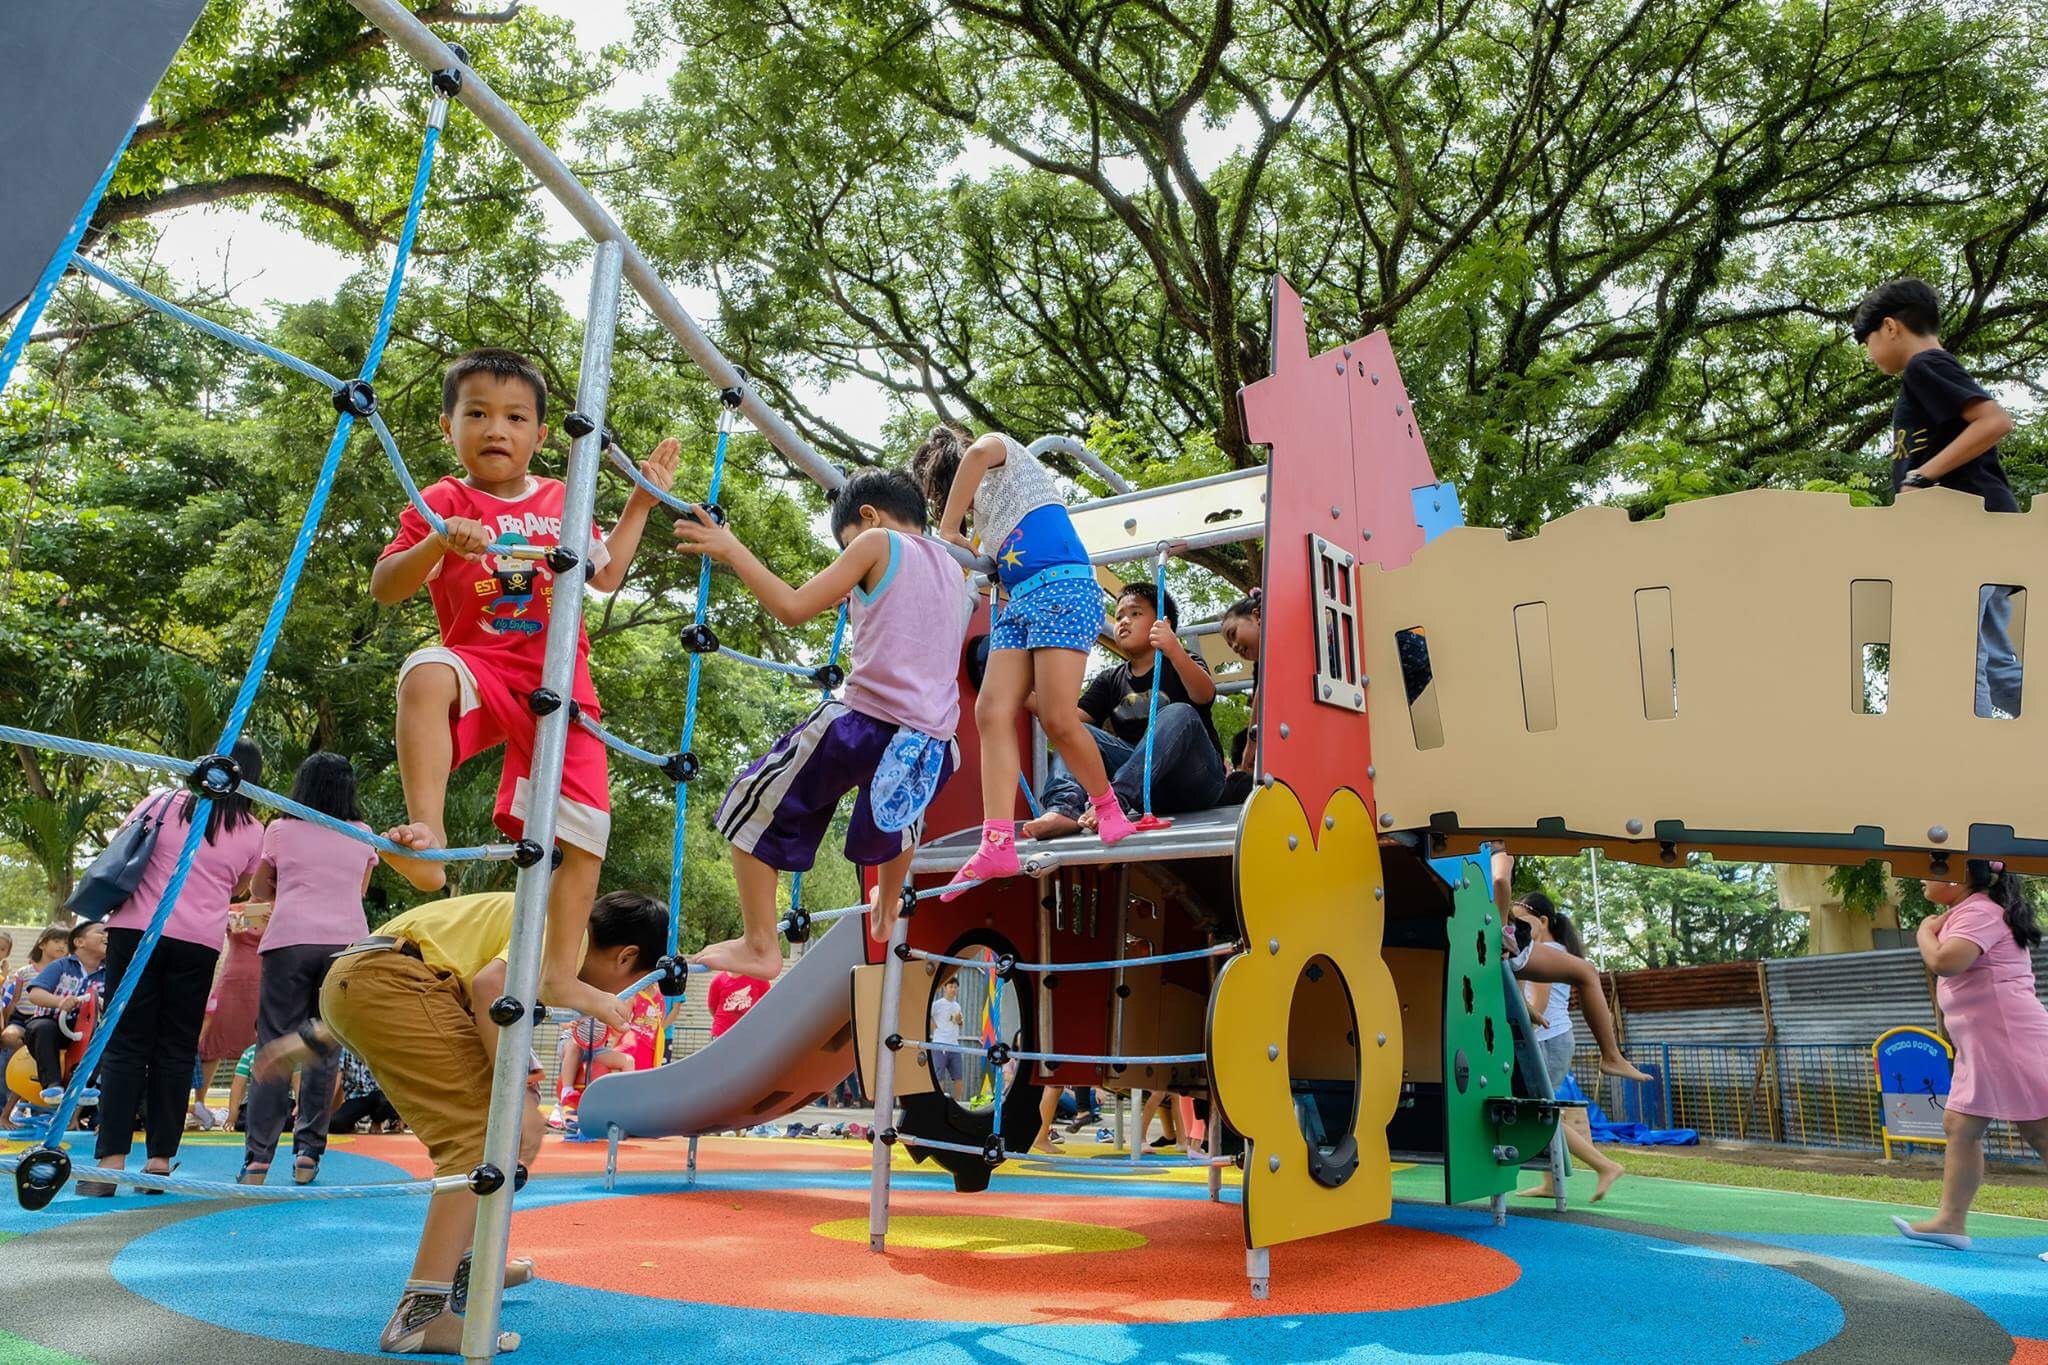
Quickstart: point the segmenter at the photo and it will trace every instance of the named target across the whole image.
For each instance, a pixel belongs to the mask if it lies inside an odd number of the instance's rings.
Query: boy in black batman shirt
[[[1876,368],[1901,378],[1894,409],[1892,475],[1895,495],[1937,485],[1978,496],[1990,512],[2017,512],[2019,508],[2001,463],[1997,442],[2015,427],[2011,417],[1942,346],[1938,336],[1940,302],[1930,286],[1917,279],[1898,279],[1873,289],[1857,306],[1851,330]],[[1976,715],[2009,719],[2020,712],[2021,667],[2009,637],[2012,587],[1986,584],[1980,591],[1980,644],[1976,670]]]

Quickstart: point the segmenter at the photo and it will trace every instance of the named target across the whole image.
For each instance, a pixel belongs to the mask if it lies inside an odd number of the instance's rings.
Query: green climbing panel
[[[1432,866],[1449,878],[1454,896],[1445,961],[1444,1028],[1445,1195],[1450,1204],[1489,1199],[1514,1189],[1519,1166],[1495,1160],[1502,1140],[1487,1101],[1512,1095],[1514,1046],[1503,994],[1500,961],[1501,934],[1486,859],[1471,854],[1453,859],[1433,859]]]

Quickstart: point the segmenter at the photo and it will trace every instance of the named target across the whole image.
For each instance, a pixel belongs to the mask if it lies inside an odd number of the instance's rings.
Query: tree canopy
[[[2038,224],[2048,204],[2041,0],[2011,6],[1884,0],[1325,0],[1061,3],[635,0],[635,41],[594,55],[571,42],[571,23],[515,4],[414,3],[607,200],[665,274],[714,298],[713,335],[818,447],[843,464],[894,463],[934,412],[1022,433],[1075,432],[1141,484],[1254,464],[1235,394],[1265,371],[1267,288],[1282,271],[1303,291],[1318,345],[1388,329],[1441,475],[1460,482],[1473,520],[1523,530],[1588,501],[1621,501],[1647,516],[1672,500],[1763,485],[1878,492],[1891,390],[1846,335],[1847,312],[1868,285],[1905,271],[1931,279],[1949,307],[1943,338],[1984,381],[2025,408],[2038,393],[2048,310]],[[60,289],[0,415],[0,716],[35,727],[192,755],[209,747],[265,609],[333,416],[322,393],[74,277]],[[361,363],[410,182],[428,93],[424,76],[341,0],[212,0],[146,114],[87,241],[116,271],[343,374]],[[549,238],[535,185],[480,126],[452,115],[379,395],[416,475],[449,467],[436,427],[439,366],[472,344],[512,345],[536,357],[564,411],[574,396],[581,324],[551,282],[578,271],[586,249]],[[400,812],[390,737],[396,664],[434,630],[424,602],[379,611],[365,589],[402,499],[367,435],[354,444],[253,723],[278,787],[298,756],[328,746],[356,760],[374,816]],[[686,667],[672,632],[693,608],[693,567],[666,553],[659,521],[625,589],[589,609],[597,683],[613,727],[654,750],[673,747]],[[232,202],[361,262],[334,296],[262,309],[158,265],[158,226],[166,213]],[[140,789],[132,775],[20,751],[0,768],[0,836],[55,900]],[[651,318],[625,310],[610,413],[629,450],[682,436],[687,489],[707,474],[715,396]],[[1644,961],[1768,951],[1777,941],[1742,873],[1694,867],[1641,888]],[[739,437],[724,499],[763,558],[793,577],[825,563],[817,494],[756,437]],[[811,699],[803,687],[710,662],[694,808]],[[614,880],[654,888],[668,879],[667,781],[615,763]],[[752,653],[817,658],[830,624],[788,632],[721,575],[714,590],[720,635]],[[735,913],[719,840],[691,819],[690,938],[726,932]],[[456,829],[484,837],[496,763],[461,773],[449,801]],[[820,395],[878,385],[895,403],[879,439]],[[2044,484],[2042,442],[2025,422],[2006,450],[2024,494]],[[630,68],[671,73],[651,99],[612,98]],[[850,900],[850,870],[820,866],[816,903]],[[1197,608],[1227,589],[1195,574],[1176,589]],[[1241,584],[1250,567],[1227,553],[1207,562]],[[602,484],[600,513],[616,512],[626,485]]]

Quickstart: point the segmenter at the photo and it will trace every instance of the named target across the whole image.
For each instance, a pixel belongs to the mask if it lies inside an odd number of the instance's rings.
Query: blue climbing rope
[[[1154,813],[1152,800],[1154,740],[1163,672],[1169,666],[1163,652],[1155,650],[1148,708],[1142,793],[1143,807],[1142,818],[1150,819]],[[1163,616],[1166,605],[1166,553],[1162,548],[1156,555],[1155,580],[1155,604]]]
[[[331,392],[342,387],[343,381],[317,365],[200,315],[110,272],[82,255],[74,255],[71,262],[77,270],[135,301],[239,349],[267,360],[322,385]]]
[[[4,389],[57,285],[89,227],[91,218],[103,197],[124,155],[135,128],[131,126],[77,212],[62,241],[39,277],[15,324],[0,355],[0,389]]]
[[[680,781],[676,786],[675,806],[670,867],[668,953],[672,957],[680,950],[681,904],[685,857],[689,784]],[[700,694],[703,654],[691,653],[686,689],[685,713],[677,751],[686,754],[691,753]],[[728,405],[721,407],[711,475],[707,485],[706,503],[716,503],[721,488],[735,409]],[[710,556],[704,556],[700,563],[694,622],[698,627],[707,623],[712,567]]]
[[[122,1015],[135,992],[188,879],[211,812],[212,794],[200,789],[191,808],[186,836],[169,882],[126,967],[51,1118],[41,1146],[55,1150],[67,1130],[87,1080],[95,1074]],[[226,756],[239,739],[267,671],[305,566],[355,421],[352,412],[340,412],[266,621],[214,752]],[[367,384],[373,380],[388,342],[398,291],[416,234],[439,131],[431,123],[427,130],[383,308],[359,377]]]

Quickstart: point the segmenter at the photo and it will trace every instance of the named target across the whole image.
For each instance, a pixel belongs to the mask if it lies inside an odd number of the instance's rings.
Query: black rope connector
[[[503,995],[494,1000],[489,1008],[489,1016],[495,1024],[501,1027],[509,1027],[517,1022],[524,1015],[524,1007],[519,1000],[509,995]]]
[[[605,450],[613,448],[619,444],[617,433],[608,422],[602,428],[600,432],[600,449]]]
[[[723,526],[728,525],[728,516],[722,505],[716,502],[704,502],[695,505],[702,514],[704,518],[714,525]]]
[[[907,941],[896,945],[893,950],[898,959],[907,962],[912,961],[912,951]]]
[[[812,930],[812,918],[809,912],[801,908],[793,908],[783,921],[782,927],[786,938],[793,944],[801,944],[809,940]]]
[[[437,70],[432,73],[432,86],[439,95],[452,99],[459,95],[463,82],[461,69],[451,67]],[[462,45],[450,44],[450,49],[458,61],[466,65],[470,60],[470,55]]]
[[[579,722],[583,715],[581,704],[572,697],[567,703],[569,716],[571,723]]]
[[[567,574],[578,566],[582,561],[576,553],[561,546],[557,546],[548,550],[544,560],[555,574]]]
[[[23,1156],[14,1173],[18,1203],[22,1209],[32,1212],[39,1211],[47,1206],[63,1188],[70,1178],[73,1167],[69,1155],[60,1149],[38,1148]]]
[[[232,795],[238,790],[242,782],[242,776],[239,766],[232,757],[213,753],[198,761],[185,779],[186,785],[196,793],[209,798],[217,798]]]
[[[540,717],[549,716],[562,707],[563,699],[559,693],[549,688],[541,687],[532,690],[528,695],[528,705],[533,714]]]
[[[901,1033],[890,1033],[883,1041],[885,1047],[892,1051],[899,1051],[905,1043]]]
[[[679,637],[682,647],[688,652],[695,654],[705,654],[716,653],[720,647],[718,637],[707,623],[696,622],[682,629]]]
[[[875,1138],[886,1146],[894,1146],[899,1139],[898,1130],[892,1126],[879,1130],[874,1134]]]
[[[997,955],[995,962],[995,970],[998,978],[1006,981],[1012,979],[1016,966],[1017,960],[1014,954],[1005,952]]]
[[[579,411],[572,410],[563,416],[562,423],[563,430],[573,439],[580,439],[597,430],[597,424],[587,415]]]
[[[989,1167],[999,1166],[1006,1158],[1001,1133],[991,1133],[982,1139],[982,1158]]]
[[[1011,1059],[1011,1049],[1007,1044],[1000,1041],[996,1041],[988,1044],[985,1049],[987,1062],[993,1068],[1000,1068],[1007,1065]]]
[[[512,860],[519,868],[529,868],[538,864],[546,852],[537,841],[523,837],[515,843]]]
[[[688,965],[686,960],[677,956],[665,956],[657,961],[656,967],[662,974],[656,982],[661,994],[667,998],[678,998],[684,995],[688,978]]]
[[[560,869],[564,859],[564,850],[560,844],[556,843],[551,851],[550,860],[550,870],[555,871]]]
[[[751,379],[744,367],[735,365],[734,369],[739,382],[733,386],[722,389],[719,394],[720,400],[726,407],[736,409],[741,406],[745,387]]]
[[[700,761],[693,751],[683,751],[669,755],[661,765],[661,770],[672,782],[685,783],[692,781],[698,776],[701,769]]]
[[[915,914],[918,903],[918,895],[907,879],[900,890],[900,912],[902,916],[909,917]]]
[[[1047,973],[1041,979],[1041,984],[1044,989],[1050,990],[1056,988],[1059,983],[1059,973]]]
[[[367,418],[378,410],[378,400],[373,386],[369,381],[360,378],[345,381],[332,392],[331,402],[337,412],[359,418]]]
[[[530,1173],[526,1165],[522,1162],[515,1164],[513,1187],[515,1192],[523,1190],[528,1181]]]
[[[505,1176],[501,1169],[488,1162],[484,1162],[473,1168],[468,1177],[468,1184],[472,1192],[481,1197],[487,1197],[501,1190],[505,1183]]]
[[[1115,992],[1118,998],[1123,999],[1129,999],[1131,995],[1131,987],[1126,983],[1115,986]]]
[[[843,668],[836,663],[827,663],[812,670],[809,676],[811,682],[822,689],[835,690],[842,686],[846,680]]]

